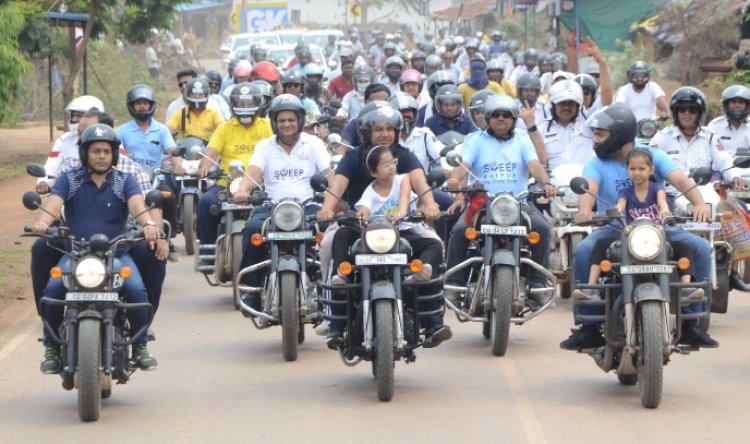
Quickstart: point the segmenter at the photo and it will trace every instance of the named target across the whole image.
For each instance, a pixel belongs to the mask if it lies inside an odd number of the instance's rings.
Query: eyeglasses
[[[698,107],[690,106],[678,106],[677,108],[677,112],[680,113],[700,114],[700,111]]]
[[[510,119],[513,117],[511,112],[506,111],[495,111],[489,116],[493,119],[500,119],[498,118],[506,119]]]
[[[284,85],[284,87],[289,88],[300,88],[303,86],[300,84],[294,83],[291,83]]]
[[[379,169],[385,169],[390,167],[391,166],[397,166],[398,164],[398,158],[394,158],[392,159],[387,161],[378,166]]]

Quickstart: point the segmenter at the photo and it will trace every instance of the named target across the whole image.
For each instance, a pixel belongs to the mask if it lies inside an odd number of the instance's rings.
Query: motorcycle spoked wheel
[[[568,278],[567,282],[560,283],[561,289],[560,296],[564,299],[570,299],[574,290],[575,278],[573,274],[572,265],[573,252],[574,252],[578,245],[583,239],[583,235],[580,233],[574,233],[570,235],[568,245],[568,258],[569,263]]]
[[[283,356],[286,361],[295,361],[298,356],[298,346],[300,334],[299,295],[297,280],[297,275],[292,272],[281,272],[279,276],[280,320],[282,331],[282,352]]]
[[[101,358],[100,354],[101,348],[101,334],[100,321],[93,319],[80,319],[78,327],[78,359],[77,368],[79,381],[78,394],[78,408],[79,416],[82,421],[95,421],[99,419],[102,395],[100,373]]]
[[[491,292],[493,304],[493,309],[490,315],[490,331],[491,351],[494,356],[502,356],[506,353],[508,345],[513,295],[517,293],[515,271],[513,267],[507,266],[496,266],[492,272],[491,280],[492,278]]]
[[[378,399],[381,401],[389,401],[393,398],[394,386],[395,360],[394,350],[395,338],[394,309],[391,300],[384,299],[375,301],[374,314],[374,318],[375,335],[374,342],[375,348],[373,358],[373,366],[375,375]]]
[[[183,198],[183,202],[181,210],[182,214],[182,224],[183,234],[185,241],[185,251],[187,255],[193,255],[195,251],[195,243],[197,236],[195,225],[195,196],[191,194],[186,194]]]
[[[664,316],[664,304],[659,301],[646,301],[639,304],[636,316],[636,326],[638,338],[639,351],[637,360],[638,378],[638,386],[641,403],[645,408],[657,408],[661,401],[663,385],[664,343],[662,323]]]
[[[231,235],[231,275],[230,279],[233,281],[237,276],[241,270],[242,246],[242,234]]]

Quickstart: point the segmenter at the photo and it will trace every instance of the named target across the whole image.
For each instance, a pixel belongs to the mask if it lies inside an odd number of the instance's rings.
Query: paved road
[[[750,297],[734,293],[729,314],[714,318],[711,331],[722,344],[720,348],[677,357],[666,367],[663,401],[657,411],[641,408],[636,388],[618,385],[615,375],[601,373],[588,356],[560,350],[557,343],[567,335],[571,317],[567,300],[524,327],[512,327],[509,352],[502,358],[492,357],[478,324],[458,324],[452,316],[448,320],[454,328],[454,339],[434,350],[419,350],[416,364],[397,364],[395,396],[391,403],[378,403],[369,363],[347,369],[309,328],[297,362],[284,362],[280,353],[280,328],[258,331],[232,307],[228,290],[211,288],[192,270],[192,261],[186,259],[170,266],[164,296],[155,327],[159,339],[150,347],[161,363],[157,372],[137,372],[127,386],[115,386],[111,398],[103,401],[102,417],[96,424],[78,422],[75,393],[61,390],[59,377],[40,375],[37,370],[42,347],[35,342],[41,327],[29,306],[13,305],[15,323],[4,330],[0,343],[0,442],[91,442],[93,435],[104,441],[195,442],[232,442],[268,439],[272,442],[519,442],[747,442],[750,383],[750,344],[746,339]]]

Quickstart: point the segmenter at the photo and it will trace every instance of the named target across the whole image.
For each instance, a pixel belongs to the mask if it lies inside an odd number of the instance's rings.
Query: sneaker
[[[694,303],[698,300],[704,297],[705,291],[701,288],[682,288],[680,291],[680,306],[685,307],[689,306]]]
[[[601,299],[599,291],[594,289],[580,289],[576,288],[573,292],[572,295],[575,300],[599,300]]]
[[[423,343],[423,348],[433,348],[439,346],[443,342],[450,339],[452,336],[452,332],[449,326],[442,324],[437,324],[426,329],[425,334],[425,339]]]
[[[567,339],[560,343],[560,348],[567,350],[580,350],[600,347],[605,345],[605,339],[599,331],[598,325],[584,325]]]
[[[179,252],[176,246],[170,241],[169,246],[168,262],[179,262],[181,257],[180,256]]]
[[[139,368],[145,371],[149,371],[154,370],[158,368],[158,363],[156,359],[149,352],[146,346],[139,346],[133,348],[133,360]]]
[[[56,374],[60,372],[61,368],[61,362],[60,347],[53,345],[45,345],[45,351],[43,360],[40,366],[40,371],[44,374]]]
[[[327,335],[329,331],[329,326],[328,322],[324,322],[315,327],[314,331],[316,335],[321,336],[327,336]]]
[[[710,348],[716,348],[719,346],[719,342],[710,337],[707,333],[700,328],[696,322],[683,322],[682,335],[678,342],[679,343],[697,347]]]
[[[416,280],[429,280],[432,276],[432,268],[431,264],[423,264],[422,269],[421,271],[413,274],[413,278]]]

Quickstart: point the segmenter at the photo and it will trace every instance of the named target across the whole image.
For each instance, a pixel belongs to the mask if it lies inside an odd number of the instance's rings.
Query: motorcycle
[[[446,305],[454,312],[460,322],[483,322],[483,336],[491,340],[491,353],[496,356],[502,356],[507,352],[510,324],[522,325],[545,311],[553,303],[557,280],[554,274],[532,260],[530,250],[521,243],[524,239],[533,245],[540,241],[539,234],[531,230],[531,220],[521,209],[521,202],[527,197],[540,197],[546,194],[542,191],[526,191],[517,196],[510,193],[500,193],[488,199],[481,210],[476,213],[465,233],[466,238],[470,241],[468,259],[446,271],[444,290],[458,292],[459,297],[456,303],[446,299]],[[549,287],[531,289],[527,284],[528,275],[533,269],[545,275]],[[447,284],[450,276],[464,269],[469,269],[466,285],[459,286]],[[477,179],[477,185],[454,191],[466,193],[470,196],[487,192]],[[450,166],[463,168],[461,156],[452,151],[446,158]],[[548,295],[547,299],[542,305],[530,300],[529,295]]]
[[[665,116],[660,116],[655,119],[647,118],[641,119],[637,124],[637,131],[636,142],[643,145],[649,145],[651,140],[656,134],[660,130],[668,126],[670,118]]]
[[[355,366],[363,361],[371,361],[376,383],[378,400],[389,401],[393,398],[395,362],[402,358],[407,364],[416,361],[415,350],[425,344],[421,333],[421,318],[441,315],[444,309],[428,310],[421,308],[424,304],[442,300],[444,296],[442,291],[432,294],[420,294],[419,289],[439,288],[443,280],[442,274],[428,280],[415,280],[408,277],[409,273],[419,273],[422,268],[422,262],[412,257],[412,250],[407,240],[401,238],[398,228],[393,221],[383,217],[374,217],[369,220],[361,220],[354,211],[350,210],[334,219],[339,225],[354,227],[360,230],[360,238],[351,246],[355,264],[344,262],[339,267],[338,272],[349,277],[349,284],[343,286],[321,285],[322,289],[330,291],[345,291],[346,297],[343,301],[321,300],[322,305],[327,307],[342,306],[347,310],[345,315],[322,314],[326,321],[346,321],[343,344],[337,347],[340,357],[346,366]],[[311,187],[319,193],[330,192],[323,175],[316,175],[311,178]],[[433,189],[444,182],[444,175],[430,173],[427,178]],[[404,220],[416,222],[424,221],[424,216],[413,213]]]
[[[192,256],[195,251],[195,243],[197,238],[196,223],[196,213],[197,203],[200,197],[210,186],[209,179],[198,177],[198,170],[200,162],[198,152],[203,152],[204,144],[201,139],[194,137],[187,137],[181,141],[173,153],[174,156],[190,155],[189,159],[183,160],[182,164],[185,174],[172,176],[179,194],[176,233],[182,233],[185,239],[185,253]]]
[[[726,190],[728,195],[728,196],[744,203],[746,207],[750,204],[750,190],[739,190],[730,188]],[[735,263],[735,267],[738,271],[744,282],[750,282],[750,259],[746,259]],[[739,174],[744,179],[746,183],[750,183],[750,168],[740,168]],[[750,156],[750,149],[746,148],[739,148],[736,153],[737,156]]]
[[[304,341],[304,324],[308,323],[317,326],[322,320],[319,313],[318,301],[320,294],[318,283],[321,278],[317,247],[322,239],[322,232],[318,229],[313,217],[304,217],[304,207],[310,200],[302,202],[290,198],[282,200],[272,205],[270,218],[263,228],[263,232],[254,234],[251,238],[251,243],[255,246],[267,245],[269,253],[266,260],[240,270],[234,280],[234,299],[244,314],[248,314],[256,328],[262,329],[277,325],[282,326],[282,353],[285,360],[290,361],[296,360],[298,355],[297,345]],[[263,287],[252,287],[240,284],[243,275],[262,269],[268,269],[268,274]],[[241,300],[242,292],[262,294],[261,310],[254,309]],[[254,203],[261,205],[268,202],[264,192],[254,198]]]
[[[62,369],[60,373],[63,388],[67,390],[78,389],[78,412],[81,421],[97,421],[100,415],[101,399],[111,396],[113,380],[120,384],[126,384],[138,367],[128,353],[129,347],[136,340],[146,334],[155,314],[151,303],[126,303],[119,294],[125,281],[133,272],[128,266],[121,267],[116,255],[117,249],[143,240],[142,231],[131,232],[109,239],[105,234],[96,234],[87,239],[75,239],[68,228],[62,225],[48,228],[45,234],[35,234],[31,226],[25,226],[23,237],[39,237],[70,245],[70,252],[64,252],[70,259],[70,267],[67,271],[59,267],[51,268],[50,275],[54,278],[62,278],[66,289],[65,300],[60,300],[44,297],[39,300],[39,308],[45,328],[54,343],[61,347]],[[147,309],[148,313],[148,323],[138,331],[132,331],[126,316],[127,310]],[[45,315],[45,308],[49,305],[65,307],[64,317],[59,331],[53,331]],[[32,191],[23,195],[23,205],[30,210],[42,209],[40,196]],[[160,191],[152,191],[146,197],[147,210],[160,206],[163,198]]]
[[[597,365],[606,372],[615,370],[621,385],[638,385],[641,404],[647,408],[656,408],[662,402],[663,366],[668,363],[673,353],[687,354],[697,348],[678,343],[682,333],[682,321],[707,318],[710,314],[708,297],[704,296],[699,299],[680,298],[678,289],[687,287],[704,288],[706,296],[710,286],[708,282],[680,283],[675,268],[685,270],[690,266],[687,258],[671,258],[672,251],[667,242],[664,226],[646,217],[637,218],[628,226],[615,207],[610,206],[605,215],[580,224],[601,226],[608,225],[618,227],[620,238],[607,249],[606,259],[599,264],[603,275],[597,284],[578,284],[577,288],[598,290],[604,298],[595,300],[575,300],[574,315],[578,322],[603,323],[605,346],[580,351],[592,356]],[[588,193],[588,181],[578,176],[571,181],[570,189],[577,194]],[[694,303],[702,303],[702,310],[698,313],[682,314],[680,308]],[[579,310],[583,307],[603,307],[604,315],[582,315]],[[665,223],[688,219],[674,216],[665,218]],[[674,322],[669,322],[672,314]]]

